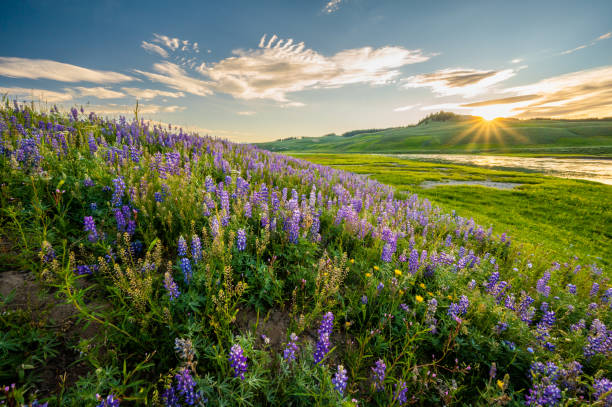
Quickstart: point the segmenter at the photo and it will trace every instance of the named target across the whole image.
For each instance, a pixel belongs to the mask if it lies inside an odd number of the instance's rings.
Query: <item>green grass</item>
[[[259,143],[260,147],[272,151],[295,152],[362,153],[431,153],[438,152],[461,153],[505,153],[572,155],[591,155],[608,156],[612,154],[612,120],[587,120],[575,121],[540,119],[528,120],[498,119],[492,122],[486,122],[479,118],[472,117],[468,119],[425,123],[415,126],[401,127],[363,133],[348,137],[333,135],[282,140],[266,143]]]
[[[398,190],[417,194],[423,198],[427,198],[448,212],[454,209],[461,216],[472,217],[480,224],[493,226],[497,232],[505,231],[517,241],[529,243],[543,251],[553,251],[561,258],[575,254],[584,260],[591,259],[608,265],[612,260],[612,210],[609,204],[612,200],[612,186],[587,181],[564,179],[516,171],[502,171],[470,166],[423,162],[384,156],[345,154],[292,154],[302,159],[362,174],[369,174],[371,178],[393,186]],[[510,190],[503,190],[481,186],[438,186],[434,188],[423,188],[418,185],[425,181],[440,181],[445,180],[486,180],[522,184]]]

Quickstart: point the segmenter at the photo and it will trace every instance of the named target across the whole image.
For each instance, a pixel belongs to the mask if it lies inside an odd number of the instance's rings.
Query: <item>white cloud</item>
[[[500,92],[508,96],[499,98],[467,103],[448,103],[424,107],[420,110],[453,110],[486,117],[509,117],[514,116],[524,118],[545,117],[570,119],[596,117],[612,117],[612,66],[604,66],[592,69],[584,70],[547,78],[531,84],[508,88]]]
[[[158,54],[159,55],[164,58],[167,58],[169,54],[168,53],[167,51],[158,45],[150,43],[146,41],[142,41],[141,46],[144,49],[149,52]]]
[[[125,97],[126,95],[120,92],[111,90],[103,87],[94,87],[90,88],[84,87],[74,87],[79,92],[80,96],[90,96],[95,97],[99,99],[112,99]]]
[[[283,40],[274,35],[268,39],[263,35],[260,40],[258,49],[234,50],[234,56],[209,65],[203,64],[197,69],[201,74],[210,78],[216,91],[229,94],[239,99],[269,99],[281,102],[288,102],[287,93],[318,88],[333,88],[351,84],[361,83],[373,85],[385,84],[400,75],[398,68],[410,64],[426,61],[431,57],[423,54],[421,50],[409,50],[402,47],[388,46],[377,48],[367,47],[345,50],[328,57],[305,47],[304,42],[296,43],[291,39]]]
[[[212,94],[211,83],[191,77],[179,66],[173,63],[166,61],[154,64],[153,67],[157,73],[153,73],[139,70],[134,71],[153,81],[165,84],[174,89],[200,96],[204,96]]]
[[[113,83],[128,81],[134,80],[134,78],[117,72],[94,70],[73,65],[49,60],[12,57],[0,57],[0,76],[15,78],[40,79],[48,79],[65,82],[76,82]]]
[[[511,59],[511,63],[516,64],[523,62],[523,59],[521,58],[516,58],[512,60]]]
[[[487,91],[496,84],[515,76],[516,69],[494,70],[481,70],[461,68],[449,68],[430,73],[412,76],[404,79],[404,88],[412,88],[429,87],[433,92],[442,96],[457,95],[462,95],[468,97],[483,93]]]
[[[398,107],[392,110],[395,112],[401,112],[411,110],[419,105],[407,105],[405,106]]]
[[[565,55],[570,54],[582,49],[593,46],[594,45],[598,42],[604,40],[612,38],[612,32],[609,32],[602,35],[601,35],[589,43],[578,46],[572,49],[567,50],[560,53],[560,55]]]
[[[186,95],[182,92],[174,92],[158,90],[151,89],[147,89],[133,88],[123,87],[122,90],[131,96],[135,97],[139,99],[147,100],[152,99],[156,97],[165,97],[176,98],[183,97]]]
[[[105,105],[89,105],[87,108],[88,111],[92,111],[98,114],[133,114],[136,105],[107,104]],[[173,105],[169,106],[163,106],[152,104],[139,104],[138,108],[139,114],[147,114],[170,113],[186,110],[186,107]]]
[[[330,14],[338,10],[342,1],[343,0],[331,0],[326,3],[326,4],[323,9],[323,12]]]
[[[6,94],[10,97],[13,97],[30,101],[39,102],[47,102],[52,103],[69,101],[73,99],[72,93],[68,92],[65,93],[40,89],[32,89],[17,87],[0,87],[0,94]]]
[[[181,41],[177,38],[171,38],[165,35],[162,35],[154,33],[153,35],[154,37],[153,42],[156,42],[162,44],[166,47],[173,51],[177,50],[181,44]]]
[[[304,107],[305,105],[305,104],[301,102],[294,101],[292,102],[285,103],[281,105],[280,106],[280,107],[285,108]]]
[[[252,111],[241,111],[237,112],[238,115],[247,116],[251,116],[256,114],[256,112]]]

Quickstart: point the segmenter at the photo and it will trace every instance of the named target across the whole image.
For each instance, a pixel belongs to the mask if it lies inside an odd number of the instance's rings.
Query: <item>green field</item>
[[[612,155],[612,120],[561,120],[539,119],[529,120],[499,119],[489,122],[477,117],[467,116],[456,116],[446,121],[428,120],[418,125],[380,130],[353,131],[340,136],[335,134],[318,137],[292,138],[266,143],[260,143],[259,147],[272,151],[283,152],[378,153],[434,153],[438,152],[455,153],[501,153],[573,155]]]
[[[612,186],[588,181],[564,179],[516,171],[503,171],[444,163],[432,163],[382,156],[350,154],[292,154],[297,157],[320,164],[327,165],[356,173],[365,174],[383,183],[394,186],[397,190],[417,194],[423,198],[427,198],[448,212],[454,209],[461,216],[472,217],[480,224],[493,225],[496,232],[506,232],[516,240],[535,246],[545,252],[554,252],[560,259],[576,254],[584,261],[592,260],[606,264],[612,262],[612,209],[609,204],[612,200]],[[448,180],[471,180],[518,183],[515,188],[503,190],[490,187],[467,185],[438,186],[433,188],[424,188],[419,185],[425,181],[443,181]]]

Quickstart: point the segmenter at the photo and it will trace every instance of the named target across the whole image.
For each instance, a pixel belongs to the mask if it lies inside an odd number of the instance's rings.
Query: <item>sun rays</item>
[[[488,116],[476,117],[467,125],[466,129],[450,139],[448,142],[449,145],[461,144],[477,146],[490,146],[495,145],[500,146],[504,146],[508,144],[518,144],[528,141],[526,137],[521,135],[509,127],[505,125],[504,120],[498,116],[492,114]]]

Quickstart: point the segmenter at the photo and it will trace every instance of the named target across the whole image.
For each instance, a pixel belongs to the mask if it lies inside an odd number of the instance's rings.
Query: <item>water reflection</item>
[[[527,169],[558,177],[590,180],[612,185],[612,160],[591,158],[563,158],[541,157],[520,157],[498,156],[486,156],[463,154],[398,154],[393,156],[408,159],[449,162],[459,164],[468,164],[486,167],[500,168],[506,168]]]

